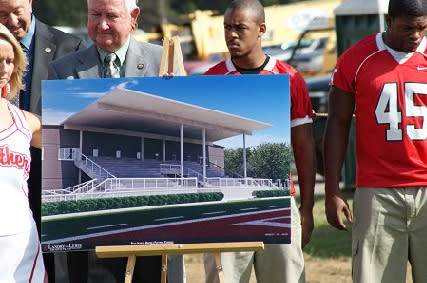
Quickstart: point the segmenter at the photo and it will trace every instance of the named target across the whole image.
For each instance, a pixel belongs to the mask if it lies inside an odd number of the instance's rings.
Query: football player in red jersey
[[[353,225],[353,282],[405,282],[407,260],[411,263],[414,282],[427,282],[427,187],[427,40],[425,36],[427,29],[427,0],[390,0],[388,14],[386,18],[388,28],[386,32],[376,34],[366,37],[347,50],[339,58],[332,82],[332,86],[329,96],[329,115],[324,142],[326,189],[326,212],[329,223],[342,231],[347,229],[342,219],[342,212]],[[341,168],[344,158],[350,124],[354,112],[356,116],[356,145],[357,159],[356,190],[354,198],[354,220],[350,209],[338,186]]]
[[[265,54],[261,47],[261,38],[266,30],[264,9],[258,0],[233,0],[227,9],[224,16],[224,23],[225,39],[231,58],[212,67],[204,74],[211,75],[266,74],[289,74],[290,78],[291,114],[291,139],[298,175],[301,197],[299,212],[293,197],[291,202],[292,228],[292,245],[265,245],[265,251],[258,252],[223,253],[221,257],[226,282],[248,282],[253,263],[256,271],[257,282],[261,283],[282,282],[294,283],[305,282],[304,263],[302,248],[309,242],[313,228],[313,195],[315,179],[315,156],[314,143],[312,135],[312,124],[313,112],[306,85],[300,74],[292,67]],[[207,282],[218,282],[212,255],[208,255],[205,259]],[[292,195],[295,193],[292,185]]]

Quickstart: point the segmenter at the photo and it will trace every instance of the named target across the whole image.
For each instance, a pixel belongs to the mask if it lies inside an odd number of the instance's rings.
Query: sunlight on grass
[[[314,216],[315,226],[310,243],[305,247],[304,251],[312,257],[324,258],[351,257],[351,229],[350,224],[346,226],[350,229],[347,231],[340,231],[329,225],[326,219],[324,205],[324,196],[316,196],[315,206],[313,212]],[[352,206],[353,192],[343,192],[351,208]]]

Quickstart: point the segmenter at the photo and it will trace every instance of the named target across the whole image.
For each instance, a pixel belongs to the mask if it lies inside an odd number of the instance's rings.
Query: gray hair
[[[124,1],[125,6],[127,10],[129,13],[133,11],[133,10],[139,6],[137,6],[138,0],[121,0]],[[89,1],[91,0],[87,0],[87,5],[89,5]]]
[[[137,6],[138,0],[124,0],[126,8],[127,8],[128,12],[130,12],[134,10],[134,9],[138,7]]]

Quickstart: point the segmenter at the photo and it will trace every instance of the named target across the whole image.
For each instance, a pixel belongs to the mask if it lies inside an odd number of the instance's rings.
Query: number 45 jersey
[[[345,52],[340,56],[332,81],[332,85],[341,90],[355,95],[357,172],[356,177],[356,187],[396,187],[427,186],[427,41],[425,36],[416,52],[406,53],[394,51],[384,44],[381,33],[364,38]]]

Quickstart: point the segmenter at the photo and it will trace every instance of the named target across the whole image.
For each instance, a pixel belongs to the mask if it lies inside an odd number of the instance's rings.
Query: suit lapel
[[[148,62],[145,59],[145,54],[144,50],[140,44],[131,36],[128,51],[126,55],[125,77],[141,77],[145,76],[146,71],[150,67]]]
[[[78,59],[81,64],[77,66],[76,67],[76,71],[80,79],[91,78],[99,78],[101,77],[100,73],[99,58],[99,54],[94,44],[87,49],[85,51],[81,52],[79,57]]]
[[[48,71],[47,68],[48,64],[52,59],[55,53],[56,49],[55,41],[52,39],[53,35],[48,31],[45,25],[36,20],[34,55],[33,68],[31,86],[30,107],[30,111],[34,112],[38,105],[40,105],[41,101],[40,88],[41,80],[46,80]]]

